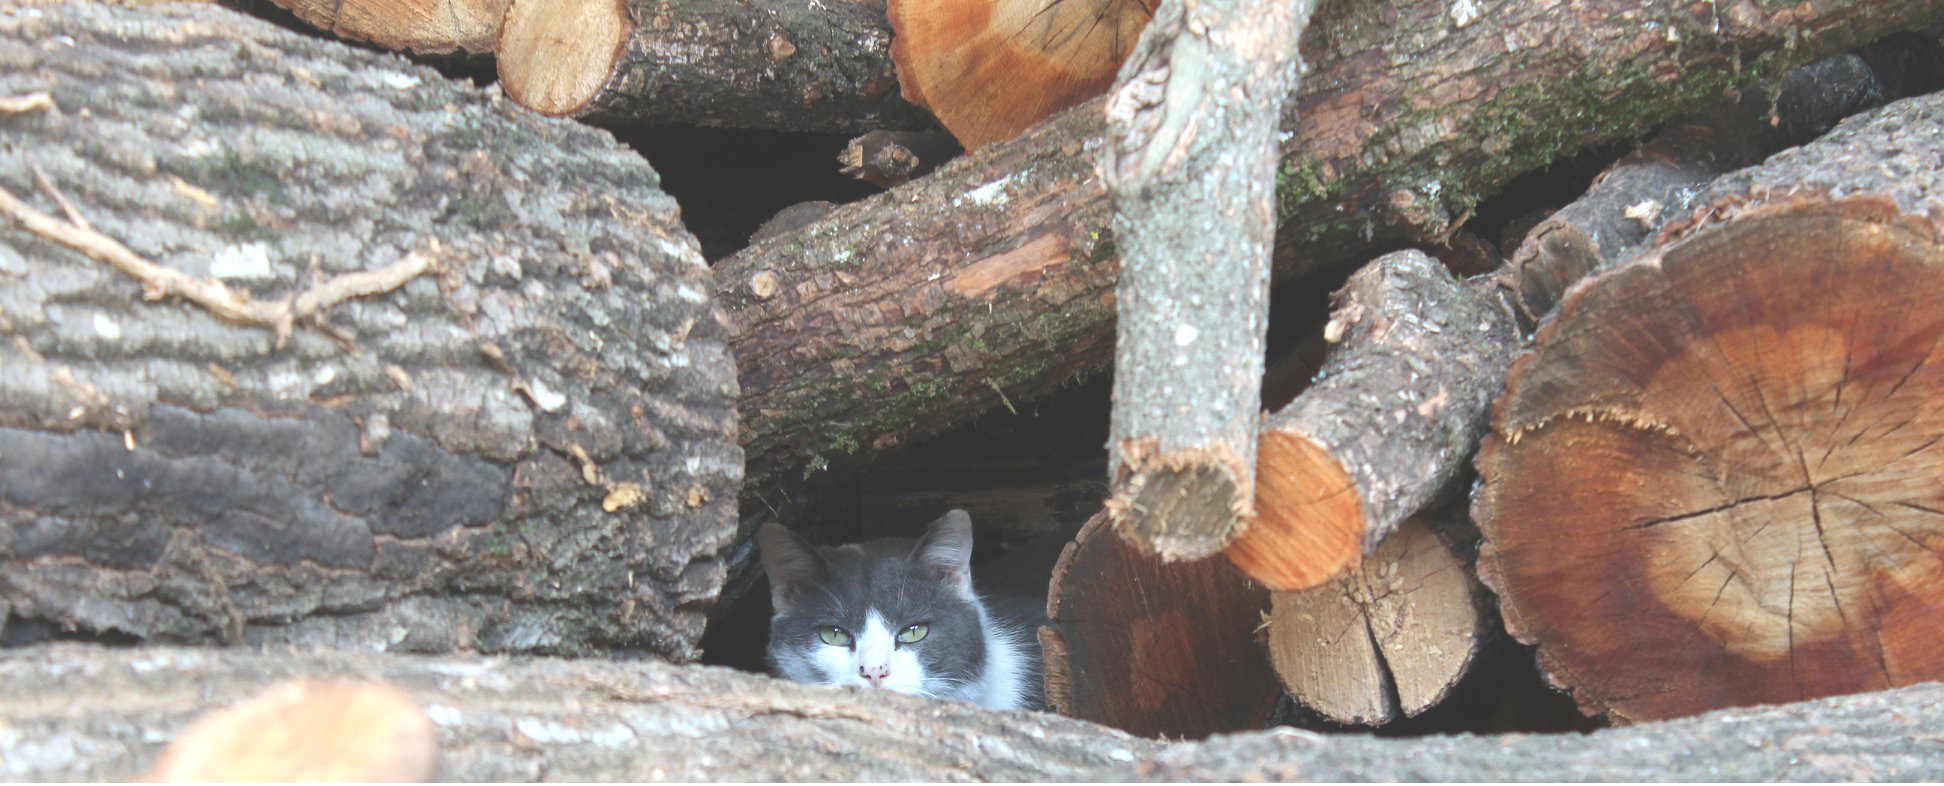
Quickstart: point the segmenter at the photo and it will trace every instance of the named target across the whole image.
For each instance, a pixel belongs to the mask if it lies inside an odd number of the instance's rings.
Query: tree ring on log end
[[[523,106],[551,116],[573,115],[587,106],[607,84],[633,31],[633,24],[620,0],[518,0],[508,9],[499,35],[498,68],[500,83],[508,96]]]
[[[1119,473],[1118,492],[1107,504],[1108,516],[1118,534],[1145,553],[1153,553],[1165,561],[1197,560],[1220,553],[1245,528],[1249,518],[1249,495],[1243,491],[1248,476],[1237,457],[1222,444],[1154,454],[1151,440],[1122,446],[1125,463]]]
[[[1300,590],[1316,587],[1342,572],[1361,552],[1361,539],[1366,528],[1360,497],[1348,473],[1328,451],[1300,435],[1272,430],[1261,435],[1258,451],[1256,516],[1252,524],[1225,550],[1229,559],[1258,581],[1276,590]]]
[[[1511,632],[1539,646],[1543,666],[1587,707],[1630,721],[1682,716],[1721,706],[1790,701],[1944,679],[1944,459],[1944,291],[1944,247],[1927,224],[1899,218],[1888,202],[1859,198],[1834,203],[1816,195],[1748,207],[1576,287],[1515,368],[1478,463],[1485,482],[1475,516],[1486,540],[1480,570],[1496,588]]]

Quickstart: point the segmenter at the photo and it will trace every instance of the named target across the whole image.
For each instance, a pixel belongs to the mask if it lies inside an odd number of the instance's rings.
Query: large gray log
[[[0,775],[13,780],[121,780],[145,770],[167,742],[204,710],[235,703],[274,682],[294,676],[349,675],[391,680],[424,702],[440,734],[443,778],[468,781],[775,780],[1060,781],[1313,779],[1318,780],[1936,780],[1944,777],[1944,684],[1773,707],[1728,710],[1690,719],[1575,735],[1450,736],[1411,740],[1273,730],[1168,745],[1050,714],[987,711],[969,704],[789,683],[720,668],[590,660],[423,657],[344,652],[306,655],[164,648],[116,649],[64,645],[6,651],[0,661]]]
[[[413,650],[575,651],[614,646],[688,659],[725,573],[717,553],[733,532],[741,472],[727,335],[700,252],[650,168],[603,133],[537,116],[403,61],[297,35],[210,5],[140,8],[53,3],[0,10],[0,96],[46,94],[48,107],[0,115],[0,186],[44,212],[61,212],[34,184],[37,166],[95,228],[163,267],[197,279],[214,276],[259,304],[275,304],[322,280],[421,254],[437,266],[388,293],[351,300],[296,326],[286,345],[271,328],[225,320],[183,298],[150,303],[132,276],[0,218],[0,614],[146,639],[296,641]]]

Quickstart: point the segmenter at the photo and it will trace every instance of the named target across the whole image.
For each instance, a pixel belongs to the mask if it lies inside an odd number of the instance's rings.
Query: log
[[[1167,745],[1048,713],[992,713],[967,704],[880,693],[863,702],[854,690],[795,684],[712,667],[579,660],[409,656],[347,652],[300,654],[162,648],[114,649],[62,644],[0,652],[0,750],[9,779],[122,781],[147,767],[164,743],[206,708],[232,703],[280,679],[336,675],[386,679],[425,703],[442,739],[441,777],[456,781],[825,780],[835,777],[898,781],[1355,780],[1931,780],[1944,773],[1944,751],[1935,730],[1944,724],[1944,684],[1765,708],[1729,710],[1698,718],[1572,735],[1447,736],[1400,740],[1280,729]]]
[[[1301,706],[1339,724],[1378,726],[1421,715],[1441,703],[1467,673],[1488,639],[1483,588],[1477,582],[1460,533],[1470,525],[1414,517],[1406,521],[1354,570],[1322,586],[1306,591],[1273,593],[1266,645],[1270,660],[1287,694]]]
[[[1123,260],[1117,291],[1117,331],[1109,464],[1113,485],[1106,509],[1119,535],[1168,561],[1200,559],[1220,553],[1254,517],[1256,440],[1267,321],[1270,258],[1275,226],[1276,131],[1283,100],[1295,89],[1300,65],[1294,50],[1315,5],[1309,0],[1271,0],[1190,6],[1163,0],[1109,96],[1102,171],[1115,210],[1110,224]]]
[[[734,314],[744,393],[741,405],[751,488],[767,489],[938,431],[979,412],[1036,397],[1109,363],[1117,256],[1102,185],[1094,168],[1102,133],[1101,104],[1089,102],[1007,143],[991,145],[888,193],[845,206],[794,233],[752,246],[717,264],[718,297]],[[1890,30],[1916,28],[1944,14],[1938,0],[1850,1],[1814,5],[1747,4],[1729,19],[1704,0],[1655,7],[1653,22],[1674,35],[1640,36],[1644,18],[1547,2],[1508,4],[1457,27],[1443,2],[1412,0],[1370,8],[1342,3],[1321,12],[1302,46],[1312,70],[1295,98],[1278,182],[1280,270],[1288,276],[1332,270],[1405,238],[1442,236],[1471,205],[1519,173],[1586,145],[1637,134],[1717,100],[1722,88],[1844,49]],[[1437,189],[1398,189],[1404,183],[1437,183]]]
[[[1446,489],[1475,450],[1486,424],[1487,404],[1497,395],[1518,339],[1539,317],[1551,311],[1566,288],[1602,263],[1612,261],[1670,218],[1688,211],[1709,179],[1800,139],[1801,130],[1828,126],[1841,116],[1898,96],[1910,80],[1882,78],[1856,54],[1843,54],[1788,72],[1775,92],[1755,91],[1738,102],[1666,126],[1641,148],[1605,169],[1584,195],[1534,226],[1503,269],[1465,284],[1461,295],[1443,275],[1433,285],[1402,276],[1344,306],[1324,338],[1343,341],[1341,356],[1320,373],[1320,385],[1264,423],[1257,525],[1230,547],[1229,555],[1259,580],[1283,590],[1311,586],[1368,552],[1401,520]],[[1922,43],[1873,44],[1876,55],[1922,52]],[[1362,344],[1370,337],[1348,325],[1371,324],[1381,347]],[[1453,313],[1447,325],[1422,324],[1425,315]],[[1351,280],[1378,287],[1373,270]],[[1433,270],[1421,263],[1413,268],[1420,276]],[[1402,440],[1391,428],[1409,425]],[[1521,330],[1509,329],[1516,309]]]
[[[1647,249],[1575,286],[1514,367],[1477,461],[1483,480],[1473,512],[1486,539],[1479,570],[1499,595],[1508,631],[1537,647],[1542,668],[1586,708],[1625,721],[1674,717],[1716,708],[1879,689],[1944,677],[1944,577],[1937,544],[1944,541],[1944,498],[1934,480],[1944,469],[1944,418],[1935,404],[1944,394],[1944,310],[1944,217],[1935,209],[1944,181],[1935,163],[1944,152],[1944,98],[1933,94],[1853,118],[1822,139],[1715,181],[1694,218],[1666,228]]]
[[[1062,553],[1054,569],[1048,604],[1049,626],[1040,629],[1048,705],[1053,711],[1150,737],[1200,738],[1214,733],[1260,728],[1268,721],[1278,699],[1275,677],[1255,637],[1269,604],[1268,593],[1221,559],[1166,563],[1115,536],[1103,513],[1089,520]]]
[[[882,2],[805,3],[801,0],[751,0],[727,4],[713,0],[519,0],[507,12],[497,45],[500,83],[513,100],[542,113],[616,124],[644,123],[858,133],[879,129],[923,129],[933,125],[925,111],[902,100],[889,50],[891,37]]]
[[[438,759],[437,731],[419,702],[394,685],[368,680],[296,679],[275,685],[239,704],[208,713],[174,739],[140,780],[151,782],[423,782],[436,778]]]
[[[46,93],[48,108],[5,116],[0,185],[8,194],[0,231],[0,408],[0,609],[19,624],[48,623],[83,634],[149,640],[316,644],[375,649],[574,652],[615,647],[677,659],[694,658],[705,607],[725,580],[718,551],[734,536],[740,469],[728,335],[703,260],[651,169],[604,133],[541,118],[400,60],[298,35],[212,5],[124,8],[88,3],[52,3],[0,16],[0,95]]]
[[[1418,511],[1454,480],[1484,428],[1485,405],[1496,395],[1518,339],[1511,312],[1489,286],[1460,284],[1441,263],[1415,250],[1383,255],[1353,276],[1338,293],[1323,338],[1336,344],[1314,383],[1286,407],[1263,421],[1256,520],[1225,552],[1231,561],[1273,589],[1293,590],[1319,586],[1377,547],[1405,517]]]

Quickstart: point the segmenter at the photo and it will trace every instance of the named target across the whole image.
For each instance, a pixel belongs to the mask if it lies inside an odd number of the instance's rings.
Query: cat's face
[[[880,687],[911,694],[972,700],[985,658],[984,632],[970,581],[971,532],[969,518],[955,510],[932,524],[924,539],[890,539],[835,548],[814,549],[781,526],[767,525],[759,535],[764,565],[770,578],[774,611],[768,656],[778,675],[800,682]]]

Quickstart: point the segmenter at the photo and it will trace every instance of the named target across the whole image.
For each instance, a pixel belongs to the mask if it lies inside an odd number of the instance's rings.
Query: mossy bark
[[[1082,105],[1009,142],[991,145],[888,193],[844,207],[794,233],[751,246],[717,265],[719,296],[738,322],[744,432],[752,491],[769,492],[828,466],[936,432],[982,411],[1033,398],[1110,363],[1118,257],[1103,185],[1095,170],[1104,129],[1099,101]],[[1447,236],[1475,203],[1520,173],[1586,146],[1642,133],[1665,120],[1720,101],[1720,93],[1894,30],[1915,29],[1944,16],[1940,0],[1843,0],[1810,7],[1773,0],[1737,4],[1729,15],[1708,1],[1572,4],[1559,0],[1485,5],[1482,16],[1455,18],[1452,4],[1434,0],[1338,4],[1320,9],[1301,46],[1310,70],[1292,101],[1278,173],[1278,270],[1287,277],[1367,260],[1386,245]]]

